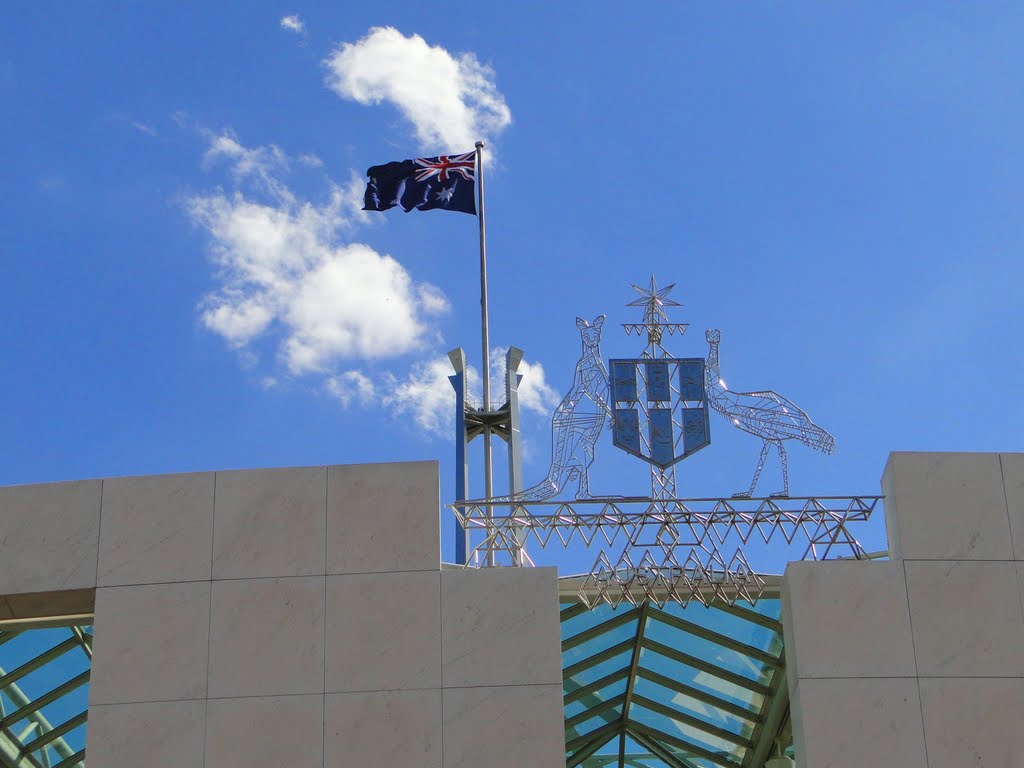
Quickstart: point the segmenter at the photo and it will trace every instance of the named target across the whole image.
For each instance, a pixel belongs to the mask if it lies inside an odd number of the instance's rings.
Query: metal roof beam
[[[708,673],[739,686],[764,695],[770,694],[769,687],[743,676],[720,667],[652,640],[646,637],[643,641],[644,647],[652,651],[684,664]]]
[[[560,622],[564,622],[590,610],[586,605],[580,602],[575,602],[568,608],[560,609]]]
[[[729,713],[754,725],[758,719],[761,710],[752,710],[733,703],[696,688],[687,685],[641,666],[637,671],[640,677],[667,688],[677,693],[682,694]]]
[[[61,762],[51,767],[53,768],[69,768],[85,761],[85,749],[83,749],[78,752],[61,761]]]
[[[676,748],[690,753],[696,757],[701,757],[725,768],[742,768],[740,764],[728,758],[724,755],[706,749],[682,739],[674,737],[650,727],[636,721],[631,721],[630,730],[644,734],[655,740],[669,744]]]
[[[778,665],[778,657],[759,648],[744,643],[675,616],[667,612],[659,610],[653,614],[652,618],[674,628],[758,660],[772,667]]]
[[[773,630],[781,636],[783,628],[781,622],[747,608],[723,602],[715,602],[710,607],[764,627]]]
[[[617,720],[598,729],[571,741],[566,744],[566,751],[573,753],[574,759],[581,748],[586,749],[593,745],[593,749],[589,752],[588,756],[609,742],[612,738],[620,733],[623,726],[622,720]],[[595,747],[594,742],[599,742]]]
[[[630,622],[637,618],[639,610],[635,608],[562,641],[561,647],[563,652],[569,650],[578,646],[589,640],[599,636],[613,629]]]
[[[623,668],[604,677],[588,685],[569,692],[564,697],[564,704],[568,704],[589,694],[594,693],[602,688],[626,678],[629,672],[628,668]]]
[[[86,671],[59,686],[48,693],[31,701],[26,705],[0,719],[0,727],[9,727],[28,715],[39,710],[43,707],[87,683],[90,678],[90,669]]]
[[[584,710],[571,718],[565,720],[566,731],[598,715],[623,703],[625,699],[625,695],[623,694],[593,707]],[[618,713],[616,719],[622,717]]]
[[[754,744],[749,740],[737,734],[709,723],[697,717],[682,712],[660,703],[641,696],[635,696],[635,703],[671,719],[685,724],[721,739],[742,747],[747,750],[753,748]]]
[[[627,725],[626,732],[634,739],[671,768],[694,768],[693,764],[674,755],[662,746],[654,739],[633,729]]]
[[[636,678],[642,647],[641,643],[650,611],[650,603],[646,600],[640,607],[637,623],[635,643],[629,673],[622,716],[624,722],[629,720],[629,711],[633,698]],[[624,737],[621,751],[624,755]]]
[[[636,641],[634,637],[612,646],[597,654],[587,657],[579,662],[563,670],[563,678],[567,679],[600,663],[614,657],[631,649]]]
[[[83,712],[61,725],[43,734],[23,746],[22,753],[28,755],[47,745],[56,740],[80,725],[86,722],[87,718],[87,712]]]
[[[745,766],[760,768],[770,755],[789,708],[789,691],[784,656],[782,663],[776,670],[771,682],[772,694],[765,702],[761,722],[752,735],[755,746],[744,762]]]
[[[75,637],[71,637],[8,673],[0,677],[0,688],[4,688],[74,648],[79,647],[79,642]]]
[[[603,747],[615,737],[617,733],[613,733],[599,740],[595,740],[594,744],[589,744],[566,759],[566,768],[573,768],[586,760]],[[621,723],[616,724],[621,728]]]

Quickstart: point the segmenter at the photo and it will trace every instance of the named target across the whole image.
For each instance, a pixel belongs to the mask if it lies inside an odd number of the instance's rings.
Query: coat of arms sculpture
[[[866,521],[877,504],[878,496],[789,496],[788,463],[783,441],[792,439],[824,453],[834,453],[835,439],[792,402],[773,391],[734,392],[721,379],[718,355],[720,331],[708,330],[709,358],[675,357],[663,344],[666,338],[685,334],[687,324],[669,322],[667,308],[680,305],[668,296],[675,286],[659,287],[652,276],[648,287],[632,286],[638,295],[628,306],[643,307],[642,323],[624,323],[625,334],[645,337],[646,345],[637,358],[611,358],[606,369],[600,349],[604,315],[589,321],[576,318],[583,348],[570,389],[552,415],[552,459],[547,475],[536,484],[521,490],[518,408],[520,350],[510,349],[506,369],[506,404],[484,414],[465,405],[464,357],[454,352],[458,437],[457,485],[460,497],[451,505],[458,523],[457,557],[463,565],[532,565],[527,549],[530,537],[543,548],[555,536],[566,546],[576,537],[589,548],[599,535],[609,549],[602,548],[579,593],[584,603],[667,602],[756,601],[765,582],[750,566],[743,548],[755,534],[766,543],[778,533],[789,545],[799,536],[807,542],[802,558],[867,557],[865,551],[849,531],[849,524]],[[762,449],[750,488],[727,498],[684,498],[677,492],[676,465],[711,444],[710,411],[725,417],[732,426],[761,438]],[[465,443],[485,428],[509,442],[510,494],[497,498],[465,499]],[[650,465],[650,495],[592,496],[590,472],[605,424],[610,425],[613,445]],[[783,491],[761,499],[752,495],[772,447],[780,456]],[[732,556],[722,547],[739,540]]]

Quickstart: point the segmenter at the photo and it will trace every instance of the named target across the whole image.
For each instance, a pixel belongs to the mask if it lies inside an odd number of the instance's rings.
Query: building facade
[[[759,604],[585,606],[575,585],[551,568],[458,568],[440,563],[438,466],[433,462],[216,472],[0,488],[0,765],[16,768],[214,768],[336,768],[358,766],[429,768],[603,766],[762,768],[850,768],[871,765],[932,768],[1024,766],[1024,631],[1024,454],[892,454],[883,479],[889,559],[790,563],[781,577],[770,577]]]

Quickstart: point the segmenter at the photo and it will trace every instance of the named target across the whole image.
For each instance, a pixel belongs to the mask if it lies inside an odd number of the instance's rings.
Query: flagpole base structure
[[[462,347],[448,352],[455,374],[449,377],[456,394],[455,425],[455,505],[469,498],[468,446],[476,437],[485,436],[485,449],[489,448],[490,436],[494,435],[506,442],[508,454],[509,494],[513,495],[522,490],[522,472],[518,386],[522,378],[518,371],[523,355],[521,350],[511,346],[506,355],[505,403],[498,409],[475,408],[467,401],[466,356]],[[459,565],[468,565],[468,531],[456,514],[455,524],[455,562]],[[513,537],[513,544],[509,553],[513,565],[524,565],[523,534],[520,530]],[[485,565],[495,565],[496,551],[492,548],[483,553]],[[488,540],[493,540],[493,531],[488,530]]]

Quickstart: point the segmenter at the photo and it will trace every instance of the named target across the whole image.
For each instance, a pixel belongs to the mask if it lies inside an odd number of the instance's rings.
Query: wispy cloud
[[[291,196],[286,187],[279,178],[290,169],[290,158],[285,152],[275,145],[250,148],[243,146],[231,130],[219,134],[208,134],[209,145],[204,157],[204,164],[207,168],[223,160],[227,162],[237,185],[255,182],[265,191],[279,198]]]
[[[140,132],[152,137],[156,137],[158,134],[157,130],[152,126],[137,120],[133,120],[130,124],[136,131]]]
[[[326,391],[340,401],[343,407],[347,408],[353,404],[366,405],[374,400],[376,393],[376,387],[371,379],[360,370],[349,370],[338,375],[329,377],[325,383]]]
[[[306,29],[305,25],[301,18],[296,14],[284,16],[279,22],[281,28],[289,32],[301,35],[305,33]]]
[[[396,106],[409,121],[422,148],[437,151],[468,151],[478,139],[490,141],[511,123],[511,113],[494,81],[494,70],[478,61],[473,52],[454,56],[441,46],[431,46],[419,35],[406,36],[393,27],[376,27],[356,43],[343,43],[325,61],[328,86],[342,97],[368,106],[387,102]]]
[[[61,175],[54,173],[50,173],[36,179],[36,184],[38,189],[46,193],[53,194],[61,192],[65,189],[66,184],[65,180]]]

